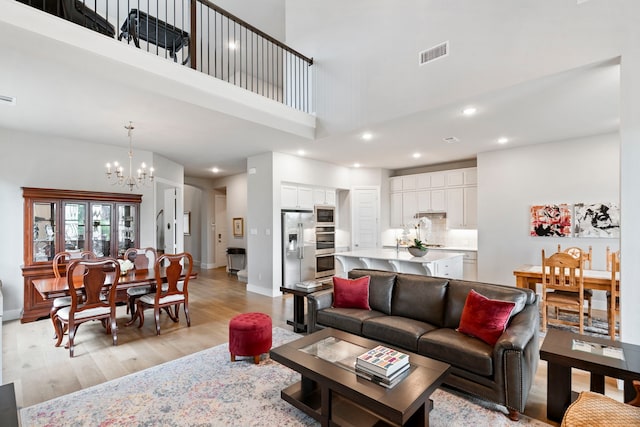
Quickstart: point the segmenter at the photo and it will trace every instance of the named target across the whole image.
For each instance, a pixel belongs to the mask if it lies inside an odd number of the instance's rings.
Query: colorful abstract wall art
[[[620,238],[620,209],[615,203],[601,203],[587,204],[581,203],[575,205],[575,237],[615,238]]]
[[[530,219],[531,223],[530,236],[560,237],[567,237],[571,236],[571,218],[572,220],[571,210],[568,204],[560,204],[556,205],[532,205],[530,211]]]

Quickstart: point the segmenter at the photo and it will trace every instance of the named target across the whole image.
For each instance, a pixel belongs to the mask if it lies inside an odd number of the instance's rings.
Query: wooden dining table
[[[528,288],[534,291],[536,290],[536,285],[542,282],[542,265],[535,265],[525,264],[515,269],[513,273],[516,278],[516,286],[519,288]],[[585,270],[583,272],[583,278],[584,288],[588,289],[608,291],[611,290],[611,272],[603,270]],[[617,277],[617,281],[619,282],[619,273],[616,273]]]
[[[66,277],[57,278],[53,277],[51,278],[33,279],[32,283],[43,299],[51,299],[63,296],[69,295],[68,281]],[[118,292],[122,291],[126,294],[126,289],[133,287],[155,285],[156,283],[155,269],[141,269],[139,270],[130,270],[125,275],[121,275],[117,285]],[[107,288],[114,282],[115,272],[108,272],[105,282],[105,288]],[[165,270],[163,267],[159,273],[164,283],[167,279]],[[193,272],[189,277],[190,280],[197,278],[197,273]],[[180,279],[183,280],[186,276],[184,269]],[[76,279],[79,284],[83,279],[79,275]]]

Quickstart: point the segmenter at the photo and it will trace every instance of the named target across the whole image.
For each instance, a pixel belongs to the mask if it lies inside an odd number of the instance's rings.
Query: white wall
[[[190,225],[191,227],[189,235],[184,235],[184,251],[191,253],[195,265],[200,267],[202,258],[202,241],[203,237],[202,218],[203,213],[206,213],[206,204],[203,203],[203,191],[196,187],[189,185],[184,185],[184,212],[190,212]]]
[[[0,275],[3,285],[5,320],[19,318],[23,304],[23,280],[20,267],[23,263],[23,201],[21,187],[31,187],[113,192],[128,192],[128,190],[110,185],[103,173],[105,162],[119,160],[122,164],[127,158],[127,148],[96,144],[51,136],[0,129],[0,145],[3,151],[0,162],[0,222],[3,228],[3,237],[0,243]],[[140,215],[140,247],[155,246],[155,206],[153,185],[134,190],[134,194],[143,194]],[[165,173],[171,176],[182,173],[182,167],[149,152],[139,151],[134,149],[134,165],[143,162],[154,165],[158,179],[163,179]]]
[[[578,139],[484,153],[478,155],[478,279],[486,282],[506,284],[515,286],[514,269],[523,264],[541,264],[541,249],[549,253],[556,252],[558,243],[565,246],[593,247],[593,269],[605,269],[605,249],[608,244],[615,250],[619,247],[619,239],[529,237],[529,209],[532,204],[545,204],[591,202],[620,202],[619,160],[620,156],[619,134],[610,134]],[[599,308],[607,308],[601,303]],[[601,295],[598,300],[604,301]]]

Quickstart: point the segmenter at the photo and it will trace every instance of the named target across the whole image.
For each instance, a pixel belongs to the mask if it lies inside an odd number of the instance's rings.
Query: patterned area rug
[[[585,314],[584,323],[584,335],[588,335],[603,338],[609,338],[608,321],[593,317],[591,326],[589,326]],[[579,329],[578,326],[559,324],[549,324],[548,328],[559,329],[579,333]],[[573,322],[577,322],[578,317],[576,314],[562,313],[559,319]],[[547,335],[541,332],[541,336]],[[540,319],[542,324],[542,316],[541,314]],[[552,318],[551,314],[549,317]]]
[[[299,380],[299,374],[269,359],[255,365],[248,359],[233,363],[229,361],[228,344],[218,346],[117,379],[45,402],[22,409],[20,414],[23,427],[40,426],[284,426],[318,426],[317,422],[281,399],[280,390]],[[430,426],[514,426],[505,416],[506,408],[465,397],[461,394],[439,389],[432,395],[434,408],[430,415]],[[273,346],[279,346],[300,336],[281,328],[273,328]],[[542,422],[523,416],[519,425],[544,426]]]

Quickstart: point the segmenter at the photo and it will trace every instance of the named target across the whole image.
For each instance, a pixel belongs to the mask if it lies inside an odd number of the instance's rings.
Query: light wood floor
[[[174,323],[165,315],[161,316],[161,336],[156,336],[152,313],[147,314],[143,328],[123,326],[128,319],[124,306],[118,308],[118,346],[111,346],[111,336],[105,335],[99,322],[91,322],[80,327],[76,337],[75,357],[71,360],[67,349],[53,347],[53,329],[49,319],[22,324],[18,321],[6,322],[3,326],[3,383],[15,383],[17,404],[19,408],[28,406],[119,377],[217,345],[228,342],[228,320],[236,314],[251,311],[265,312],[271,315],[274,326],[290,328],[285,321],[292,316],[292,299],[290,295],[272,298],[244,291],[245,285],[221,269],[199,271],[199,278],[189,283],[191,327],[187,327],[182,310],[180,323]],[[557,426],[546,418],[546,363],[541,361],[524,414]],[[574,371],[574,390],[588,390],[588,377],[584,372]],[[622,392],[616,389],[614,380],[607,379],[607,394],[621,401]]]

